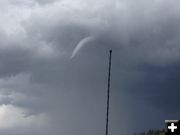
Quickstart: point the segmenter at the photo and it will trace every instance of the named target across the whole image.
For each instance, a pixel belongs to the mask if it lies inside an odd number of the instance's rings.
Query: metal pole
[[[107,95],[107,106],[106,119],[106,135],[108,135],[109,121],[109,104],[110,90],[110,86],[111,72],[111,64],[112,50],[110,50],[109,53],[109,64],[108,77],[108,82]]]

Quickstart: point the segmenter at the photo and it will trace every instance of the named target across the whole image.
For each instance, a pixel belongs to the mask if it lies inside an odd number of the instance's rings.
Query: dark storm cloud
[[[0,3],[4,6],[0,12],[2,23],[0,37],[0,105],[0,113],[4,110],[10,113],[13,108],[18,115],[5,123],[6,128],[0,126],[0,133],[7,135],[11,134],[14,130],[14,123],[18,122],[20,129],[25,122],[26,128],[21,132],[16,133],[29,135],[34,134],[42,135],[51,134],[56,135],[61,134],[65,135],[76,134],[104,134],[104,127],[106,87],[108,50],[111,48],[113,51],[112,92],[111,131],[113,135],[121,134],[127,134],[135,130],[153,127],[153,120],[158,121],[156,126],[163,127],[159,125],[166,117],[177,117],[177,113],[180,111],[174,104],[180,103],[179,94],[179,61],[180,57],[179,50],[179,38],[180,34],[179,27],[180,23],[178,1],[156,0],[152,1],[114,0],[110,2],[102,0],[100,1],[81,1],[63,0],[50,2],[41,0],[37,1],[33,0],[27,3],[20,0],[14,2],[10,1]],[[94,37],[92,41],[85,44],[76,54],[72,59],[70,58],[74,49],[79,42],[88,37]],[[40,120],[39,128],[31,130],[30,125],[34,122],[34,118]],[[23,115],[25,109],[28,109],[27,113],[30,118]],[[141,127],[143,120],[151,122],[145,122],[143,127]],[[171,96],[175,100],[168,101]],[[8,12],[4,16],[4,10]],[[0,120],[4,119],[0,115]],[[10,9],[4,8],[10,6]]]
[[[140,94],[142,99],[145,100],[160,109],[163,109],[163,111],[167,111],[170,113],[175,112],[175,113],[179,112],[179,108],[178,108],[174,105],[179,102],[180,102],[178,97],[179,93],[179,87],[180,89],[179,82],[179,77],[180,79],[179,72],[179,63],[178,63],[163,67],[154,67],[149,65],[144,67],[142,70],[144,70],[144,77],[138,82],[134,88],[137,92],[138,90]]]

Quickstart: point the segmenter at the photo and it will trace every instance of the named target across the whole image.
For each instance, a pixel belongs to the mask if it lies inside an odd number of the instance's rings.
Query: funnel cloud
[[[77,45],[73,51],[71,57],[71,59],[76,56],[74,55],[78,55],[77,54],[83,46],[84,46],[90,42],[94,40],[94,37],[90,36],[88,37],[87,37],[81,40]]]

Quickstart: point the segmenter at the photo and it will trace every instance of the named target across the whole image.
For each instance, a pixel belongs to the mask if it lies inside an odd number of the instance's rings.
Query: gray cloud
[[[104,134],[107,69],[108,51],[111,47],[113,51],[112,90],[111,96],[110,131],[113,135],[123,134],[129,134],[135,131],[158,127],[162,129],[165,119],[177,118],[178,114],[180,110],[174,105],[180,102],[178,97],[179,93],[179,77],[178,73],[180,56],[179,53],[179,6],[178,1],[158,0],[149,1],[117,0],[108,1],[104,0],[96,1],[80,0],[74,1],[70,0],[42,1],[33,1],[26,2],[19,0],[13,1],[9,0],[6,2],[0,2],[0,20],[1,22],[0,31],[0,117],[4,106],[8,109],[15,109],[18,113],[11,119],[17,123],[26,123],[27,127],[22,132],[14,133],[12,128],[7,129],[0,128],[0,133],[4,135],[17,135],[23,134],[30,135],[34,134],[43,135],[49,134],[56,135],[61,134],[65,135],[78,134]],[[92,35],[94,40],[86,44],[76,53],[76,57],[70,59],[74,49],[81,40]],[[43,123],[38,129],[32,125],[27,125],[34,122],[34,118]],[[26,110],[31,122],[25,118],[23,111]],[[154,120],[158,123],[154,125]],[[168,100],[173,97],[174,100]],[[21,125],[18,129],[22,129]]]

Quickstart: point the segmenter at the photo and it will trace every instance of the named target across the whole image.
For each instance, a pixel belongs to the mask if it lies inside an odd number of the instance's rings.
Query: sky
[[[164,119],[179,119],[180,108],[177,106],[180,102],[179,94],[180,80],[180,1],[176,0],[97,0],[8,0],[0,0],[0,135],[7,135],[105,135],[106,102],[108,61],[109,50],[112,49],[112,71],[111,82],[109,128],[109,135],[128,135],[152,128],[157,128],[161,129],[165,127]]]

